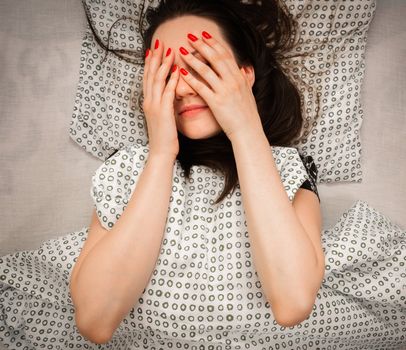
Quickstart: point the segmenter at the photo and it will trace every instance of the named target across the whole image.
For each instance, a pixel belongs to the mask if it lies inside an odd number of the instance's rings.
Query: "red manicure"
[[[189,53],[185,48],[181,47],[179,48],[180,52],[184,55],[187,55]]]
[[[145,58],[149,55],[150,51],[149,47],[146,51],[145,56]]]
[[[155,47],[153,48],[157,49],[159,46],[159,41],[157,38],[155,42]]]
[[[181,68],[180,71],[183,75],[187,75],[189,73],[183,68]]]
[[[170,55],[169,54],[171,53],[171,48],[168,48],[166,55],[166,57]]]
[[[209,39],[213,37],[208,33],[209,32],[204,31],[203,30],[202,35],[204,38]]]
[[[177,70],[177,65],[175,64],[172,68],[172,72],[175,72],[176,68]]]
[[[187,36],[188,38],[194,42],[198,40],[198,38],[192,34],[190,32]]]

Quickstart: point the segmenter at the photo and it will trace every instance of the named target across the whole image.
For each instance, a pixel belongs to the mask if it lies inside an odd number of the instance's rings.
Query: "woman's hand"
[[[156,39],[154,51],[147,50],[148,54],[145,59],[143,86],[144,95],[143,108],[147,124],[150,153],[170,156],[176,158],[179,151],[179,144],[174,109],[174,99],[175,89],[179,76],[179,70],[176,65],[172,68],[177,69],[171,75],[168,82],[166,83],[167,78],[174,59],[174,55],[171,49],[167,49],[165,58],[163,55],[164,45]]]
[[[263,132],[263,130],[255,98],[252,92],[251,84],[244,68],[240,68],[229,50],[224,47],[220,42],[210,36],[209,38],[202,36],[203,40],[199,40],[196,36],[188,34],[188,37],[191,44],[210,64],[211,68],[209,66],[190,54],[182,46],[180,49],[182,59],[208,83],[206,84],[200,81],[187,72],[185,69],[181,68],[182,77],[205,101],[211,110],[219,124],[229,139],[248,130],[253,130]]]

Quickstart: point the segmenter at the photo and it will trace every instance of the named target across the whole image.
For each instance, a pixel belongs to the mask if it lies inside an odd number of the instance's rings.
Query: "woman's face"
[[[189,15],[167,21],[159,26],[152,37],[151,46],[153,46],[156,39],[159,39],[161,45],[163,45],[163,55],[165,55],[167,49],[171,48],[175,55],[174,62],[179,68],[185,68],[198,79],[210,87],[197,73],[192,70],[180,56],[179,48],[182,46],[199,59],[207,64],[209,63],[206,59],[197,52],[193,53],[194,49],[189,43],[187,34],[192,33],[201,40],[201,31],[207,31],[227,49],[231,52],[232,56],[234,56],[230,47],[225,41],[218,26],[215,22],[202,17]],[[203,99],[183,78],[181,73],[175,90],[174,108],[177,130],[187,137],[193,139],[204,139],[215,135],[222,131],[220,126],[209,108],[200,111],[192,116],[179,114],[180,109],[184,106],[194,104],[207,106],[207,104]]]

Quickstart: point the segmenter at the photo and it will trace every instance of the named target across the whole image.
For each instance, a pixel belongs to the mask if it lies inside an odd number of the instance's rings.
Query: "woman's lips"
[[[209,108],[206,106],[204,107],[196,108],[191,110],[185,111],[180,114],[183,117],[188,117],[193,116],[197,114],[202,111],[206,110]]]

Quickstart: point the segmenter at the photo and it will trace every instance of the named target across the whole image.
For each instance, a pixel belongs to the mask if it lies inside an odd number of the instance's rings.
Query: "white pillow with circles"
[[[149,151],[148,146],[135,144],[125,146],[99,166],[92,177],[92,184],[90,190],[90,194],[95,206],[96,212],[103,227],[108,230],[112,228],[125,209],[130,199],[145,165]],[[196,201],[201,202],[200,206],[207,207],[202,213],[210,213],[218,210],[222,211],[224,200],[229,211],[235,205],[235,212],[243,212],[239,182],[235,191],[231,193],[215,207],[213,204],[223,191],[225,181],[224,176],[217,171],[206,166],[196,165],[192,166],[189,181],[184,177],[184,173],[179,161],[175,159],[172,177],[172,193],[169,206],[170,210],[169,215],[175,215],[181,211],[192,212],[196,209]],[[296,148],[273,146],[272,153],[278,170],[289,200],[292,201],[297,191],[305,180],[311,180]],[[189,203],[188,198],[193,196],[194,200]],[[214,214],[207,214],[209,218]]]
[[[362,182],[360,130],[363,118],[360,94],[365,70],[365,53],[368,29],[375,12],[376,0],[326,1],[305,1],[283,0],[292,16],[299,22],[300,39],[297,46],[289,53],[281,64],[284,70],[298,86],[302,99],[305,122],[302,136],[299,142],[293,145],[302,155],[312,155],[318,170],[318,183],[329,182]],[[88,152],[104,161],[116,150],[131,144],[148,145],[146,123],[137,103],[142,89],[143,69],[143,56],[140,23],[146,28],[146,22],[139,20],[142,10],[143,1],[122,2],[118,0],[82,0],[93,21],[95,29],[105,44],[109,43],[110,49],[127,49],[133,53],[128,56],[135,63],[129,63],[102,49],[88,26],[83,41],[81,52],[80,75],[70,127],[70,137]],[[145,5],[156,7],[160,0],[148,0]],[[107,38],[108,31],[112,26],[111,37]],[[119,20],[124,16],[132,18]],[[304,52],[308,56],[300,57]]]

